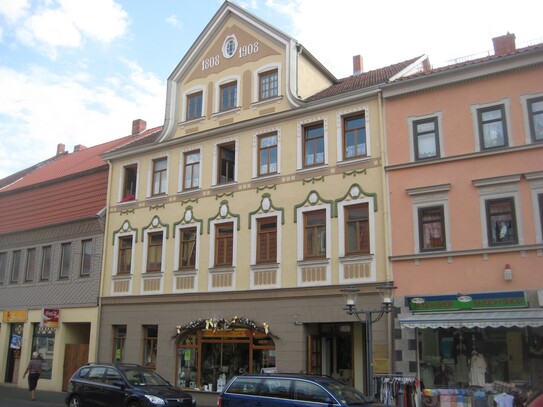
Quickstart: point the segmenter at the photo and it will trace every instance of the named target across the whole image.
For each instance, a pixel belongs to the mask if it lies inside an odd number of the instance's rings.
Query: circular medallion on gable
[[[123,231],[125,231],[129,230],[129,222],[127,221],[125,221],[122,226]]]
[[[157,217],[154,217],[152,221],[152,225],[153,227],[157,227],[159,223],[159,221]]]
[[[222,204],[224,205],[221,205],[220,212],[221,217],[225,217],[228,213],[228,206],[226,204]]]
[[[192,218],[192,212],[189,208],[188,210],[186,210],[185,214],[184,219],[186,222],[190,222]]]
[[[227,36],[223,44],[222,49],[223,56],[228,59],[234,56],[237,50],[238,42],[236,36],[232,34],[232,35]]]
[[[309,198],[309,202],[312,204],[313,204],[317,203],[318,199],[318,195],[314,192],[310,194]]]

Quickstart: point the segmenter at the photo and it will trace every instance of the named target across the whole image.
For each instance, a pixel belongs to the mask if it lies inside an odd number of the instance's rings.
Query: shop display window
[[[506,327],[492,328],[478,328],[420,329],[418,334],[419,372],[422,383],[425,388],[490,388],[497,384],[508,384],[512,387],[525,387],[532,383],[536,374],[533,358],[543,358],[543,327],[531,328]]]
[[[38,352],[39,356],[42,360],[42,372],[40,378],[45,379],[51,379],[51,376],[53,365],[55,338],[55,329],[42,327],[37,323],[33,325],[32,351]]]
[[[212,391],[220,391],[227,381],[235,375],[246,373],[275,371],[275,346],[272,338],[265,333],[255,330],[238,328],[227,330],[201,329],[179,338],[177,349],[177,386]]]

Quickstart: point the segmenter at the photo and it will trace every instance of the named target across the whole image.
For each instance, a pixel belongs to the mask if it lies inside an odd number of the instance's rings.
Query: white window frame
[[[443,138],[443,113],[440,111],[429,114],[417,116],[411,116],[407,118],[408,131],[410,151],[410,162],[416,162],[425,161],[416,158],[415,153],[415,144],[413,127],[413,123],[419,121],[423,121],[433,119],[435,118],[437,122],[438,140],[439,146],[438,157],[432,159],[437,159],[445,157],[445,154]]]
[[[189,148],[182,149],[180,153],[179,160],[179,169],[178,190],[180,192],[191,192],[202,188],[202,179],[203,163],[202,165],[203,159],[203,146],[199,145],[197,146],[193,146]],[[199,183],[197,188],[193,188],[185,191],[184,184],[184,180],[185,158],[185,154],[193,152],[199,150],[200,158],[200,169]]]
[[[119,186],[118,193],[117,202],[121,204],[125,204],[120,202],[124,197],[123,194],[124,190],[125,176],[126,171],[125,170],[126,167],[133,166],[135,165],[137,168],[136,174],[137,180],[135,192],[135,200],[137,200],[138,196],[140,180],[140,168],[141,166],[139,160],[132,161],[126,162],[121,165],[121,170],[119,176]],[[133,202],[132,200],[128,202]]]
[[[183,123],[187,122],[188,96],[200,92],[202,93],[202,111],[200,112],[200,116],[189,121],[190,122],[194,122],[199,121],[205,119],[206,93],[205,86],[201,85],[199,86],[195,86],[188,89],[182,94],[182,103],[181,122]]]
[[[273,177],[279,175],[281,172],[281,127],[275,127],[267,129],[258,131],[253,134],[253,143],[252,154],[253,158],[252,163],[252,178],[258,178],[260,179],[268,177]],[[277,172],[272,174],[259,175],[259,171],[258,167],[259,163],[259,136],[265,134],[271,134],[276,132],[277,138]]]
[[[233,184],[238,182],[239,156],[239,141],[237,137],[228,138],[216,141],[213,146],[212,181],[212,187],[221,187],[225,185],[232,185],[232,182],[226,183],[218,183],[218,154],[220,146],[234,142],[235,144],[235,156],[234,175],[234,179]]]
[[[234,112],[239,111],[241,104],[240,97],[241,99],[241,77],[238,75],[233,75],[231,76],[223,77],[215,84],[215,88],[214,90],[215,94],[214,109],[214,115],[219,115],[226,114]],[[234,81],[236,82],[236,106],[231,109],[223,111],[220,110],[221,98],[221,86]]]
[[[337,132],[336,136],[337,144],[337,151],[338,163],[350,163],[369,160],[371,157],[371,121],[369,115],[369,105],[365,105],[363,106],[341,111],[336,113],[336,122]],[[366,156],[346,159],[344,156],[344,140],[343,127],[344,117],[354,115],[361,112],[364,112],[366,135],[366,149],[367,153]],[[325,147],[326,145],[326,138],[325,140]]]
[[[328,123],[327,116],[317,116],[319,117],[314,117],[297,122],[297,171],[302,172],[307,171],[311,171],[322,168],[328,165]],[[305,140],[304,133],[304,128],[318,123],[322,122],[323,126],[324,140],[324,163],[322,164],[309,167],[304,167],[304,144]]]
[[[442,251],[452,251],[451,228],[449,202],[448,194],[450,189],[450,184],[443,184],[427,187],[415,188],[407,190],[407,194],[412,197],[412,223],[413,245],[413,253],[417,254],[426,253],[421,250],[421,245],[419,231],[419,209],[438,206],[443,206],[444,216],[446,249]],[[433,251],[431,253],[441,252],[439,251]]]
[[[276,263],[280,264],[282,259],[281,254],[281,218],[282,220],[281,213],[281,212],[275,211],[271,212],[256,214],[251,216],[251,242],[254,242],[251,246],[251,266],[259,265],[256,260],[257,256],[257,232],[258,234],[257,221],[258,219],[275,217],[277,226],[277,244]]]
[[[143,238],[143,257],[141,273],[148,276],[151,275],[156,276],[163,275],[165,270],[166,254],[166,237],[167,229],[161,226],[159,227],[151,227],[144,231]],[[149,247],[148,244],[148,238],[149,234],[157,233],[158,232],[162,232],[162,245],[161,264],[161,268],[160,272],[147,272],[147,263]]]
[[[531,94],[525,95],[520,96],[520,102],[522,109],[523,121],[525,133],[525,144],[535,144],[532,138],[530,126],[530,119],[528,107],[528,101],[532,99],[539,98],[543,97],[543,93],[539,93],[535,94]]]
[[[368,204],[368,216],[370,236],[370,256],[375,256],[375,232],[374,199],[370,197],[363,197],[363,198],[344,201],[338,203],[338,252],[340,257],[346,257],[345,242],[345,208],[355,205],[362,204]]]
[[[318,204],[316,205],[297,208],[297,259],[298,263],[297,278],[297,286],[331,285],[331,261],[330,263],[332,246],[331,227],[331,204]],[[305,234],[304,228],[305,224],[304,219],[304,214],[313,211],[324,210],[325,210],[326,222],[326,253],[325,258],[319,259],[304,259],[304,245]],[[326,281],[311,282],[311,284],[303,283],[301,277],[301,266],[302,266],[313,263],[317,265],[326,267]]]
[[[514,146],[514,141],[512,129],[511,110],[511,102],[509,98],[505,98],[496,101],[479,104],[474,104],[470,106],[472,117],[472,121],[474,141],[475,151],[480,152],[490,152],[494,149],[483,149],[481,143],[481,135],[479,129],[479,119],[478,110],[495,107],[497,108],[503,105],[504,114],[505,114],[504,120],[506,121],[507,141],[507,145],[500,148],[506,148]]]
[[[543,237],[541,213],[540,210],[538,196],[539,194],[543,194],[543,172],[538,172],[534,173],[524,174],[525,177],[529,182],[531,193],[532,204],[533,212],[533,216],[535,228],[536,243],[543,244]]]
[[[252,104],[264,103],[276,100],[282,98],[282,77],[281,73],[282,69],[282,65],[274,63],[265,65],[259,68],[253,72],[253,87]],[[277,70],[278,86],[278,93],[277,95],[267,99],[260,99],[260,74],[273,70]]]
[[[237,256],[238,234],[238,222],[237,218],[233,217],[229,217],[227,218],[214,220],[210,222],[210,235],[209,239],[210,244],[209,251],[209,262],[210,268],[218,268],[222,269],[226,267],[222,266],[215,266],[215,233],[216,225],[227,223],[233,223],[233,245],[232,262],[232,266],[225,266],[229,269],[231,268],[235,270],[237,262]]]
[[[196,248],[195,269],[187,270],[186,273],[194,271],[196,275],[199,268],[199,258],[201,242],[201,227],[199,222],[195,222],[191,223],[177,225],[176,230],[174,261],[174,270],[179,271],[185,272],[180,269],[180,254],[181,232],[183,229],[196,228]]]
[[[125,232],[120,232],[115,234],[113,258],[112,266],[111,275],[114,276],[124,277],[133,276],[134,272],[135,258],[135,235],[136,235],[135,231],[129,231]],[[129,274],[118,274],[119,256],[119,245],[120,239],[131,235],[132,239],[131,269]]]
[[[520,175],[512,175],[510,176],[498,177],[473,181],[474,186],[477,188],[479,196],[480,222],[482,242],[482,248],[495,248],[516,246],[524,244],[524,236],[520,198]],[[516,231],[518,242],[517,244],[499,245],[490,245],[488,239],[486,202],[490,200],[502,199],[504,198],[513,198],[515,209],[515,218],[517,230]]]
[[[147,198],[150,199],[162,198],[168,195],[169,178],[170,168],[170,153],[164,154],[158,154],[153,156],[149,158],[148,165],[148,172],[147,193]],[[152,195],[153,189],[153,176],[154,160],[160,159],[165,157],[167,161],[166,172],[166,190],[164,194],[156,195]]]

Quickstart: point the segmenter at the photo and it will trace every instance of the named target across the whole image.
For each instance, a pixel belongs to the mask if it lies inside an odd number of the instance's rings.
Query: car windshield
[[[130,384],[136,386],[166,386],[170,384],[155,372],[150,370],[136,369],[127,368],[123,369],[127,379]]]
[[[348,405],[356,405],[367,404],[372,403],[370,399],[359,391],[352,387],[338,382],[325,382],[320,384],[324,387],[338,398],[344,403]]]

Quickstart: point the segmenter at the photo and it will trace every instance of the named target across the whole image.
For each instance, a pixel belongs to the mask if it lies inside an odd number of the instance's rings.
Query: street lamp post
[[[369,397],[373,400],[375,396],[373,388],[373,351],[372,324],[380,320],[385,313],[389,313],[392,309],[393,297],[393,293],[396,288],[392,282],[387,282],[376,287],[381,296],[382,304],[380,309],[376,310],[357,310],[356,305],[357,297],[360,290],[354,287],[345,288],[341,290],[345,300],[345,310],[347,314],[355,316],[359,322],[365,324],[366,342],[366,387]],[[364,314],[364,318],[360,317]]]

